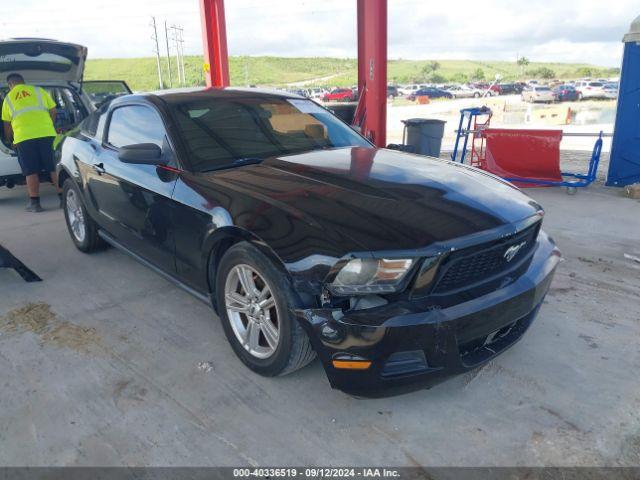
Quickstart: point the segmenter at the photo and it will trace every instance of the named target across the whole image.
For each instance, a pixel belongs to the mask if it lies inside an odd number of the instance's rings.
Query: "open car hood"
[[[18,73],[24,77],[26,83],[32,83],[37,84],[45,82],[70,82],[81,83],[87,54],[87,47],[75,44],[60,42],[54,40],[25,38],[26,39],[13,39],[0,41],[0,86],[6,86],[6,76],[10,73]]]

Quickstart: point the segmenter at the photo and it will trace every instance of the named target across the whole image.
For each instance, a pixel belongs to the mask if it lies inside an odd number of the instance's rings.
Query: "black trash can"
[[[412,147],[415,149],[415,153],[428,156],[436,157],[440,156],[441,147],[446,121],[434,119],[427,119],[415,118],[413,119],[403,120],[405,126],[403,143]]]
[[[327,103],[323,105],[333,113],[339,118],[346,123],[351,124],[353,121],[358,102],[341,102],[339,103],[335,102],[333,103]]]

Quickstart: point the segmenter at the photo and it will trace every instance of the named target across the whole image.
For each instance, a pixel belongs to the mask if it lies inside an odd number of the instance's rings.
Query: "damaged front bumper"
[[[340,309],[301,309],[293,311],[307,332],[325,370],[332,387],[353,395],[368,397],[388,396],[435,385],[454,375],[468,371],[489,361],[519,340],[534,319],[547,292],[560,259],[560,252],[548,236],[541,231],[537,241],[537,247],[529,267],[519,278],[509,285],[477,298],[446,308],[429,309],[419,302],[403,301],[365,310],[344,312]],[[355,370],[334,367],[336,359],[343,361],[363,362],[368,368]]]

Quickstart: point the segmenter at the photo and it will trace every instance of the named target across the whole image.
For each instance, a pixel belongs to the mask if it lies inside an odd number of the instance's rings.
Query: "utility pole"
[[[166,43],[167,57],[168,73],[169,83],[170,87],[173,87],[171,69],[171,64],[170,53],[169,40],[167,24],[166,19],[164,23],[165,37]]]
[[[186,86],[185,62],[184,53],[184,43],[183,32],[183,28],[180,28],[179,34],[180,36],[180,42],[181,60],[181,64],[183,80]]]
[[[170,28],[172,32],[172,39],[174,43],[175,49],[176,68],[177,72],[177,82],[178,86],[182,86],[182,78],[180,66],[180,53],[178,40],[177,29],[176,25],[171,25]]]
[[[164,88],[161,69],[160,56],[159,45],[158,41],[157,28],[155,17],[151,16],[151,25],[153,28],[153,34],[151,38],[154,42],[154,50],[153,50],[156,55],[158,76],[159,82],[159,88],[162,89]]]
[[[183,28],[179,26],[174,25],[170,26],[173,31],[173,39],[175,43],[176,53],[176,62],[178,77],[180,84],[184,85],[186,83],[185,76],[184,68],[184,64],[183,45],[182,47],[183,39],[182,35],[183,31]]]
[[[178,31],[179,35],[180,55],[181,62],[182,78],[184,84],[186,85],[185,63],[184,54],[184,44],[183,31],[184,31],[182,27],[180,27]]]

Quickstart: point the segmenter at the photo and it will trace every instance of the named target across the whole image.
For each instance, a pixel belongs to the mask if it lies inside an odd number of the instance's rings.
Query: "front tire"
[[[86,210],[79,190],[72,179],[68,178],[63,185],[63,209],[68,230],[71,238],[76,247],[81,251],[85,253],[90,253],[103,248],[105,244],[98,234],[98,229],[97,225],[91,218]]]
[[[306,333],[291,313],[290,308],[300,304],[285,273],[281,271],[264,255],[255,247],[246,242],[241,242],[230,248],[223,257],[217,270],[215,286],[216,303],[226,336],[235,353],[246,366],[260,375],[270,377],[288,374],[305,366],[316,357]]]

